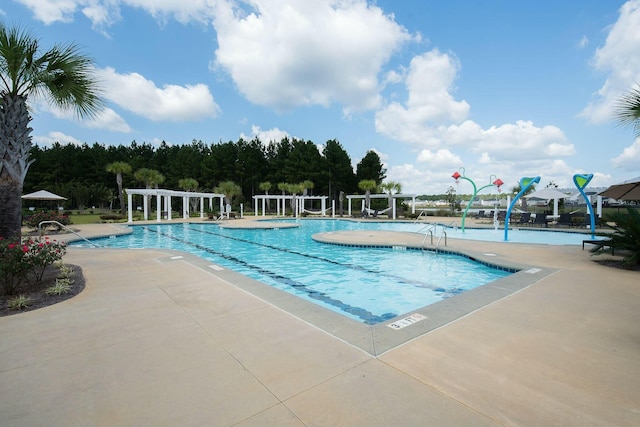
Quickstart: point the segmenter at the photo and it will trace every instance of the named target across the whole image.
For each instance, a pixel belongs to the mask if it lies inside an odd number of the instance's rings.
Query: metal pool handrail
[[[91,245],[95,247],[99,247],[100,246],[96,244],[65,225],[57,221],[53,220],[48,220],[46,221],[41,221],[38,225],[38,234],[42,236],[42,233],[41,228],[43,224],[55,224],[59,226],[61,228],[65,229],[79,237]]]
[[[414,223],[418,222],[422,215],[425,214],[425,216],[428,216],[428,214],[426,210],[422,210],[420,214],[418,216],[414,221]]]

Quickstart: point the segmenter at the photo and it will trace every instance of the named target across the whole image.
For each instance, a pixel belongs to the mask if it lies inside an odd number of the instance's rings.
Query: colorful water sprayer
[[[540,176],[532,177],[524,177],[520,179],[520,191],[515,197],[510,204],[506,213],[505,219],[504,236],[504,240],[507,241],[508,239],[508,234],[509,222],[511,211],[515,204],[522,195],[535,183],[539,183],[541,178]]]
[[[584,191],[584,189],[589,183],[593,177],[593,174],[575,174],[573,177],[573,181],[581,195],[582,195],[589,211],[590,218],[591,234],[591,238],[595,240],[595,216],[594,212],[593,207],[590,200]]]
[[[464,211],[462,218],[461,228],[463,233],[465,230],[465,221],[467,213],[472,204],[476,197],[477,193],[484,189],[495,185],[500,193],[500,188],[504,183],[498,178],[494,175],[491,175],[489,178],[490,183],[484,186],[477,188],[473,180],[465,176],[465,169],[461,166],[462,175],[457,171],[452,174],[452,178],[454,178],[457,184],[461,178],[468,181],[472,184],[473,188],[473,194]],[[492,178],[497,178],[493,181],[492,183]]]

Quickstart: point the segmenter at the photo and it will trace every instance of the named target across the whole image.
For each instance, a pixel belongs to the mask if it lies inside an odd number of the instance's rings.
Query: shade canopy
[[[628,180],[618,184],[613,185],[599,194],[600,196],[607,197],[618,200],[640,200],[640,176],[635,178]]]
[[[553,188],[546,188],[539,190],[523,197],[530,198],[534,198],[548,200],[557,199],[561,199],[569,197],[570,195],[564,193],[557,190]]]
[[[28,194],[22,196],[23,199],[32,200],[68,200],[63,197],[50,192],[45,190],[41,190],[36,192]]]

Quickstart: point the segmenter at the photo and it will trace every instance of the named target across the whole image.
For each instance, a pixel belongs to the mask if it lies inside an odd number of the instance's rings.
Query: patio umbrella
[[[28,194],[22,196],[23,199],[32,200],[68,200],[63,197],[50,192],[45,190],[39,190],[39,191]]]
[[[640,176],[635,178],[625,181],[621,183],[613,185],[599,194],[600,196],[607,197],[618,200],[640,200]]]
[[[558,217],[558,200],[560,199],[569,197],[570,195],[564,193],[557,190],[553,188],[545,188],[534,192],[524,197],[527,198],[534,198],[548,200],[554,200],[554,217]]]

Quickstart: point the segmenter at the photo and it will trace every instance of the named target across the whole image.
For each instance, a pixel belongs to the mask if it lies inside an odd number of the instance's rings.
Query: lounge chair
[[[611,239],[607,239],[593,240],[587,239],[589,240],[583,240],[582,247],[583,251],[585,247],[585,244],[591,244],[595,246],[591,250],[591,252],[595,252],[602,249],[608,246],[611,250],[611,254],[614,255],[614,247],[613,242]]]
[[[537,213],[535,216],[534,220],[531,225],[538,225],[536,226],[544,225],[545,228],[548,227],[548,222],[547,215],[543,213]]]
[[[573,226],[573,219],[571,214],[569,213],[562,213],[559,218],[556,224],[558,226],[566,226],[570,228]]]
[[[520,216],[519,220],[518,221],[513,224],[515,225],[529,225],[531,221],[531,213],[527,212],[523,212]]]
[[[485,210],[479,210],[475,216],[474,215],[474,219],[484,218],[485,214]]]

